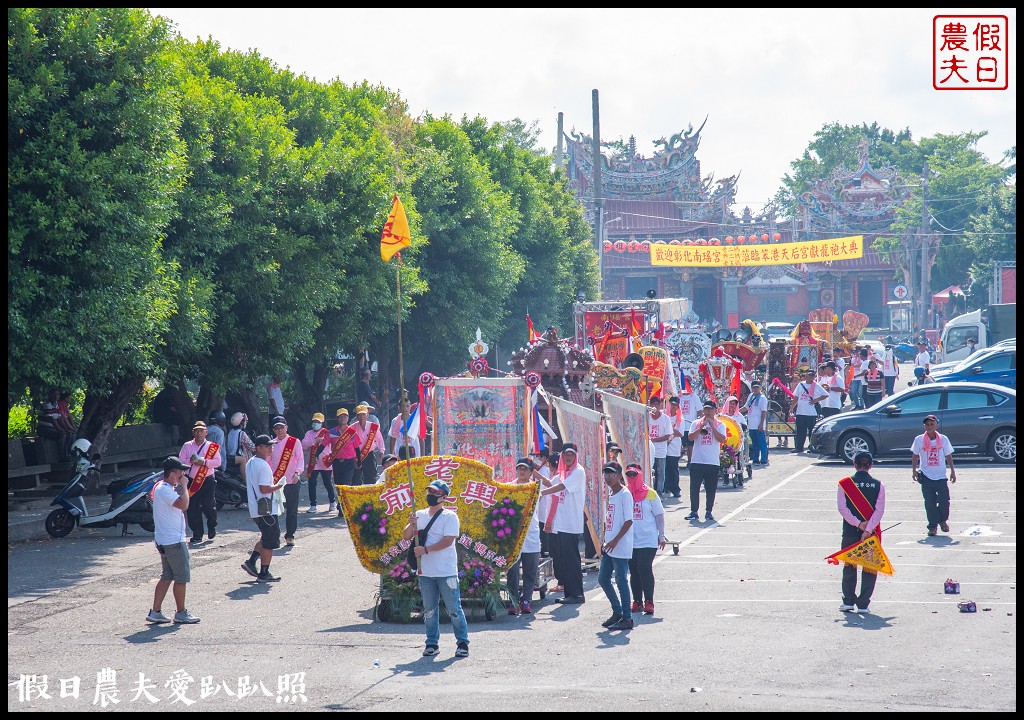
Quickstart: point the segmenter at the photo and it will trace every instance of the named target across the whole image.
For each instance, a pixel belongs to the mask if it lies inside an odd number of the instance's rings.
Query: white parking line
[[[705,565],[810,565],[820,566],[825,564],[824,558],[817,562],[789,561],[763,561],[759,560],[741,561],[682,561],[687,560],[686,556],[662,555],[659,559],[664,560],[674,558],[674,564]],[[930,564],[905,563],[901,562],[898,567],[957,568],[984,569],[1015,569],[1017,565],[984,565],[972,564],[968,565]]]
[[[744,582],[752,584],[760,583],[782,583],[802,585],[811,583],[835,585],[835,579],[803,579],[795,581],[788,579],[749,579]],[[658,579],[656,584],[671,583],[685,583],[689,584],[700,583],[712,584],[717,583],[734,583],[738,581],[718,578],[716,579]],[[886,585],[935,585],[935,581],[906,581],[887,578],[885,580]],[[1016,582],[981,582],[971,581],[969,586],[1004,586],[1011,587],[1015,586]]]
[[[672,600],[659,600],[658,604],[674,603],[672,604],[695,603],[741,603],[748,604],[752,601],[748,599],[711,599],[696,598],[692,599]],[[827,599],[769,599],[757,598],[756,603],[836,603],[835,598]],[[885,600],[880,602],[886,604],[939,605],[956,606],[958,601]],[[1017,602],[991,602],[982,600],[975,602],[979,605],[988,606],[1015,606]]]

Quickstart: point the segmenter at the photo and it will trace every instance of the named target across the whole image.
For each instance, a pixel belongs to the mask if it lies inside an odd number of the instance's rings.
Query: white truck
[[[958,361],[966,358],[972,351],[968,339],[973,339],[975,343],[974,349],[982,349],[1007,339],[1014,338],[1016,334],[1016,316],[1015,303],[989,305],[986,309],[978,310],[955,317],[946,324],[941,335],[942,352],[940,360],[944,362]]]

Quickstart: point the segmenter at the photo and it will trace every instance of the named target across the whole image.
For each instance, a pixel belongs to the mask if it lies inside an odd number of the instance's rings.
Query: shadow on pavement
[[[872,614],[862,615],[852,613],[845,613],[844,618],[838,618],[833,622],[840,623],[844,623],[844,627],[865,630],[877,630],[893,627],[889,621],[895,619],[896,616],[886,618]]]
[[[631,631],[617,631],[604,630],[595,634],[600,641],[596,648],[597,650],[628,646],[630,640],[629,636]]]
[[[269,594],[271,585],[267,583],[261,583],[253,579],[248,581],[241,581],[246,584],[225,593],[225,596],[232,600],[248,600],[254,597]]]
[[[144,629],[130,635],[125,636],[125,641],[131,644],[140,644],[155,643],[161,640],[164,636],[171,635],[178,631],[180,626],[175,624],[165,624],[163,625],[149,625]]]

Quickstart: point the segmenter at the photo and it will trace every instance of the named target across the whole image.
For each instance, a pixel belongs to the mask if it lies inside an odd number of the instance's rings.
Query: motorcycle
[[[90,515],[83,498],[89,479],[99,472],[96,462],[101,458],[97,453],[91,459],[88,455],[91,445],[88,440],[79,439],[72,445],[72,454],[75,464],[75,472],[65,487],[60,491],[51,504],[59,506],[45,518],[45,528],[48,534],[55,538],[65,537],[77,526],[84,528],[94,528],[122,526],[122,537],[128,535],[128,524],[137,524],[149,533],[155,530],[150,492],[162,475],[162,471],[143,473],[132,477],[111,482],[106,489],[111,499],[109,511],[99,515]]]
[[[219,512],[225,505],[232,505],[236,508],[240,508],[247,503],[247,490],[240,476],[232,474],[228,472],[222,473],[218,471],[216,475],[215,492],[215,500],[216,508]]]

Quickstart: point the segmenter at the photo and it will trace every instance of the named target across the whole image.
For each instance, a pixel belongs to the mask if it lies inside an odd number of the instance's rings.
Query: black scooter
[[[239,475],[217,472],[215,487],[215,504],[218,511],[227,505],[239,508],[247,505],[247,490]]]

